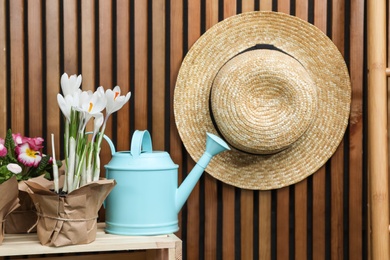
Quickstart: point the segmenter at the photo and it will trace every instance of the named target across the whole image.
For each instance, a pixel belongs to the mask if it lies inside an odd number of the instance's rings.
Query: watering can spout
[[[206,149],[204,153],[191,171],[185,179],[177,190],[176,199],[176,209],[177,213],[178,213],[188,198],[193,189],[207,166],[211,160],[213,156],[214,156],[222,152],[230,149],[226,142],[219,137],[211,133],[207,133],[206,145]]]

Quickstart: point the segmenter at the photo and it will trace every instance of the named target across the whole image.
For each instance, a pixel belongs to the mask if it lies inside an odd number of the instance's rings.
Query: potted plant
[[[101,85],[94,92],[80,90],[82,76],[71,75],[70,78],[65,72],[61,77],[62,94],[57,94],[57,100],[64,118],[64,174],[61,180],[57,165],[53,163],[53,173],[51,182],[31,180],[26,182],[30,192],[29,194],[35,204],[38,216],[37,232],[41,245],[58,246],[89,243],[95,240],[97,227],[97,214],[104,200],[115,185],[115,180],[100,179],[100,148],[107,122],[111,114],[119,110],[130,98],[130,92],[123,96],[119,86],[105,91]],[[93,133],[86,132],[87,123],[93,124]],[[55,158],[54,137],[52,134],[52,142],[53,158]]]
[[[33,137],[33,138],[24,136],[19,133],[12,133],[12,129],[9,129],[6,134],[5,138],[0,138],[0,184],[14,177],[18,182],[18,195],[20,203],[20,207],[7,216],[5,223],[5,233],[26,233],[36,223],[37,219],[34,206],[29,196],[26,191],[27,187],[22,180],[26,180],[47,174],[52,170],[52,158],[42,153],[43,147],[44,139],[40,137]]]

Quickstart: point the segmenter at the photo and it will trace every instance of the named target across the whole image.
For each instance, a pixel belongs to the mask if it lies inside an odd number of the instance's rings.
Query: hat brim
[[[271,45],[297,59],[306,69],[315,83],[318,96],[317,113],[312,123],[302,137],[287,148],[277,153],[269,155],[256,155],[243,152],[233,148],[229,151],[215,156],[206,169],[210,175],[228,184],[242,188],[266,190],[279,188],[296,183],[317,171],[333,154],[339,145],[344,135],[347,126],[350,111],[351,93],[349,74],[344,59],[332,41],[321,31],[316,27],[307,22],[296,17],[285,14],[273,12],[249,12],[227,18],[215,25],[203,34],[190,49],[182,63],[178,76],[174,93],[174,115],[179,134],[187,151],[196,162],[204,152],[206,131],[220,136],[212,120],[210,109],[210,94],[213,80],[221,67],[234,56],[253,47],[264,44]]]

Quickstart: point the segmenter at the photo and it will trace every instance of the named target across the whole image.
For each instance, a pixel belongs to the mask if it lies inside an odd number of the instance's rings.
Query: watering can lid
[[[105,167],[110,169],[127,170],[156,170],[175,169],[179,166],[175,164],[168,153],[164,151],[153,151],[152,147],[152,143],[150,134],[147,130],[139,131],[141,130],[136,130],[133,135],[131,142],[131,151],[124,151],[116,152],[114,146],[112,142],[109,138],[105,136],[105,138],[108,142],[110,146],[112,154],[112,160]]]
[[[152,143],[150,133],[146,130],[136,130],[133,135],[131,142],[131,150],[130,152],[131,158],[128,162],[128,164],[135,168],[144,169],[165,169],[178,168],[178,165],[175,164],[168,153],[164,151],[153,151],[152,147]]]

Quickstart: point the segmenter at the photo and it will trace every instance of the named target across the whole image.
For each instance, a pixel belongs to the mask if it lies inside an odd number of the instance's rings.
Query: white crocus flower
[[[117,111],[123,107],[126,102],[130,99],[131,95],[130,91],[125,95],[121,96],[121,91],[119,86],[115,86],[113,90],[109,89],[107,89],[105,95],[107,100],[106,111],[106,118],[113,113]]]
[[[81,93],[82,93],[80,89],[77,90],[71,94],[64,96],[60,94],[57,94],[57,101],[62,113],[66,117],[68,121],[70,121],[71,109],[72,107],[76,107],[76,109],[79,105],[79,101]]]
[[[61,85],[62,91],[64,96],[71,95],[79,89],[82,81],[82,77],[81,75],[77,76],[76,75],[72,75],[69,77],[67,73],[64,73],[61,77]]]
[[[107,103],[106,99],[104,95],[104,91],[102,87],[100,87],[93,93],[89,91],[85,92],[83,92],[80,96],[80,106],[77,110],[81,111],[83,114],[84,119],[83,117],[84,122],[83,123],[82,129],[83,131],[85,127],[89,120],[96,115],[106,108],[106,103]]]

